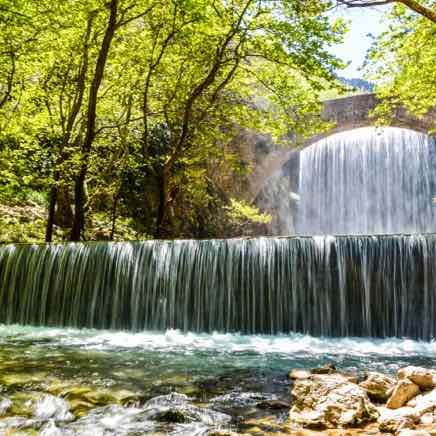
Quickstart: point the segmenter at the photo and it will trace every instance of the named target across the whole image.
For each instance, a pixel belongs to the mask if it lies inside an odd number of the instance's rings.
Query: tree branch
[[[337,0],[337,3],[344,5],[349,8],[365,7],[369,7],[389,4],[394,3],[400,3],[422,16],[423,16],[431,21],[436,23],[436,12],[428,7],[425,6],[415,0]]]

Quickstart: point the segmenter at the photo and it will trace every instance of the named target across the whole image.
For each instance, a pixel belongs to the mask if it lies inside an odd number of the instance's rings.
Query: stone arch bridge
[[[333,129],[308,139],[301,145],[297,147],[282,147],[271,144],[266,135],[249,134],[245,141],[252,145],[245,149],[245,157],[254,162],[254,168],[249,177],[248,184],[244,197],[248,200],[254,200],[257,196],[268,179],[287,162],[296,153],[323,138],[336,133],[373,125],[375,120],[369,115],[379,102],[375,94],[362,94],[328,101],[324,101],[321,116],[323,120],[334,123]],[[436,109],[432,110],[422,118],[418,119],[412,115],[404,108],[399,108],[392,119],[391,126],[402,127],[423,132],[428,132],[436,126]]]

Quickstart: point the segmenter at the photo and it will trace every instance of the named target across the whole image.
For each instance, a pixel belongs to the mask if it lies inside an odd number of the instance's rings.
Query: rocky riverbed
[[[361,377],[357,374],[341,373],[332,365],[308,371],[296,370],[290,372],[289,376],[294,382],[292,393],[292,407],[289,414],[289,426],[298,432],[297,428],[318,430],[330,434],[358,433],[362,434],[381,434],[385,433],[403,436],[420,436],[436,434],[436,370],[412,366],[399,369],[395,378],[378,372],[370,372]],[[311,433],[299,431],[302,434]]]
[[[41,378],[41,374],[34,374],[27,377],[2,376],[0,403],[0,436],[16,435],[67,436],[163,434],[225,436],[242,434],[259,435],[267,434],[305,436],[323,434],[332,436],[389,434],[403,436],[423,436],[436,434],[436,370],[412,366],[399,369],[396,377],[372,371],[365,374],[356,374],[338,371],[332,364],[311,370],[291,370],[288,375],[292,388],[290,402],[258,394],[224,394],[202,403],[196,398],[176,391],[147,399],[144,394],[127,390],[99,389],[62,383],[50,377]],[[230,410],[235,408],[235,403],[239,403],[241,416],[237,426]],[[38,385],[45,386],[44,391],[33,389]],[[247,408],[253,410],[250,417]]]
[[[175,331],[133,333],[112,331],[0,326],[0,436],[101,436],[178,435],[182,436],[241,435],[314,435],[397,434],[414,429],[432,434],[433,399],[433,370],[436,347],[433,343],[397,339],[381,340],[358,338],[328,339],[295,334],[271,336],[227,334],[194,334]],[[398,407],[398,398],[405,393],[413,397]],[[411,370],[410,366],[420,366],[421,370]],[[428,372],[424,381],[418,377]]]

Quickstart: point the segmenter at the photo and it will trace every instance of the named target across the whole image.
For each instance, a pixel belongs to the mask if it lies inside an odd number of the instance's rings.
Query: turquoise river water
[[[70,435],[202,435],[225,434],[224,430],[252,434],[272,434],[285,425],[290,403],[290,382],[286,375],[292,368],[310,368],[332,363],[341,369],[362,375],[370,369],[392,374],[400,367],[411,363],[427,366],[434,365],[436,343],[401,339],[319,338],[301,334],[259,335],[185,333],[175,330],[163,332],[137,332],[2,325],[0,332],[0,434],[40,435],[47,436]]]

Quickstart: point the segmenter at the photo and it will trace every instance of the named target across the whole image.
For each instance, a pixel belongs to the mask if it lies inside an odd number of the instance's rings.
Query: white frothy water
[[[165,332],[153,332],[147,331],[135,333],[120,331],[105,331],[89,329],[64,329],[11,325],[0,325],[0,344],[5,341],[29,342],[49,339],[54,345],[65,346],[72,346],[89,349],[107,350],[123,348],[150,351],[177,352],[189,353],[196,352],[213,352],[225,354],[249,352],[261,355],[268,354],[317,356],[322,354],[335,355],[350,355],[358,357],[374,357],[375,355],[388,357],[417,355],[428,357],[434,356],[436,352],[436,341],[428,342],[394,338],[383,339],[361,338],[324,338],[300,334],[262,335],[186,333],[176,330],[169,330]]]

